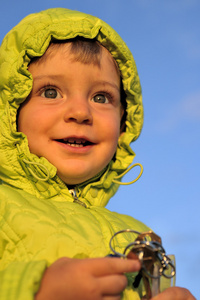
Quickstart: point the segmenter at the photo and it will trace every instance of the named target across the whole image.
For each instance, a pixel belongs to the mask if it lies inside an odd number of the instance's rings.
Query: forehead
[[[116,71],[119,76],[121,75],[117,64],[115,60],[112,56],[109,51],[98,42],[93,40],[89,40],[83,39],[85,40],[78,40],[71,40],[71,41],[51,43],[42,57],[34,58],[31,62],[29,66],[34,64],[39,65],[49,61],[50,58],[61,55],[60,58],[64,59],[70,57],[71,62],[79,62],[90,65],[90,64],[99,66],[99,68],[106,63],[108,63],[114,67]]]
[[[59,83],[63,82],[67,80],[67,83],[73,83],[73,87],[77,87],[80,88],[81,82],[85,82],[85,88],[89,86],[93,86],[99,84],[115,87],[118,92],[120,92],[121,83],[120,78],[112,58],[108,51],[103,50],[101,58],[99,65],[93,64],[85,64],[78,61],[76,59],[70,52],[63,57],[62,52],[58,51],[52,56],[42,61],[43,62],[39,61],[30,65],[29,70],[32,75],[33,79],[33,85],[35,86],[36,81],[41,84],[43,81],[54,80],[58,80]],[[75,81],[77,83],[74,85]]]

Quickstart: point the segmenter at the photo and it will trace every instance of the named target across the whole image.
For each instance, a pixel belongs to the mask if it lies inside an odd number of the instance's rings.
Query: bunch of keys
[[[146,294],[144,299],[150,299],[155,296],[161,292],[161,279],[163,278],[167,279],[167,283],[168,287],[175,284],[175,276],[176,272],[174,259],[174,255],[167,256],[163,247],[162,244],[161,238],[153,232],[151,231],[141,233],[131,229],[127,229],[116,232],[112,237],[110,241],[110,248],[115,256],[126,258],[131,258],[136,255],[141,263],[142,266],[140,271],[137,275],[133,283],[133,287],[137,288],[139,285],[142,278],[145,289]],[[123,253],[119,253],[113,249],[112,244],[113,240],[118,234],[127,233],[134,233],[138,235],[137,238],[126,246]],[[173,283],[171,282],[173,279]]]

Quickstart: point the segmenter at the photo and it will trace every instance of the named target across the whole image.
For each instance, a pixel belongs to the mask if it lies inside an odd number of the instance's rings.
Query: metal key
[[[175,267],[172,262],[170,258],[165,254],[165,250],[162,246],[162,242],[160,237],[151,231],[140,233],[133,230],[127,229],[115,233],[110,242],[110,247],[113,252],[118,256],[124,257],[133,258],[133,254],[137,256],[141,263],[142,267],[140,271],[136,277],[133,285],[136,289],[139,285],[142,278],[143,280],[146,294],[145,299],[149,299],[156,295],[160,292],[160,279],[162,275],[167,278],[171,278],[175,276]],[[112,247],[112,241],[114,237],[118,234],[124,232],[137,233],[138,235],[136,239],[125,247],[123,254],[116,252]]]
[[[161,243],[161,238],[157,235],[151,231],[147,232],[146,232],[139,234],[135,241],[127,246],[125,250],[125,254],[129,249],[130,251],[127,256],[129,258],[131,255],[131,253],[135,253],[138,257],[142,265],[141,271],[138,275],[143,281],[146,293],[146,299],[150,299],[153,295],[152,294],[152,285],[154,285],[154,291],[153,292],[154,296],[159,293],[159,284],[160,274],[159,266],[157,263],[158,258],[157,257],[158,247]],[[135,285],[139,285],[139,284],[137,276],[136,279],[133,284],[134,287],[138,287]],[[153,240],[155,243],[154,245],[152,242]],[[152,280],[153,281],[154,279],[154,284],[153,284]]]

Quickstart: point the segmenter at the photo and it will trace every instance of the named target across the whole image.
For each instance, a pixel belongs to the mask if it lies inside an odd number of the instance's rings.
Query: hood
[[[40,158],[29,152],[27,137],[22,133],[17,131],[17,126],[16,122],[18,109],[20,105],[28,96],[32,88],[32,78],[27,69],[32,58],[42,56],[48,47],[52,39],[61,40],[71,39],[77,36],[98,40],[103,46],[107,48],[116,61],[121,72],[123,87],[126,95],[127,109],[126,127],[125,132],[119,139],[116,154],[116,159],[110,162],[106,170],[101,174],[89,182],[82,183],[78,188],[79,192],[83,194],[90,203],[91,194],[98,196],[92,204],[105,206],[110,198],[114,195],[118,187],[118,183],[114,182],[116,177],[122,174],[132,162],[135,155],[130,146],[130,143],[137,139],[141,131],[143,120],[143,113],[141,89],[136,67],[134,60],[130,51],[124,42],[116,32],[108,25],[98,18],[79,12],[61,8],[56,8],[29,15],[25,18],[7,34],[2,43],[0,50],[0,177],[3,182],[18,189],[22,189],[38,197],[52,197],[60,193],[67,189],[64,183],[56,175],[57,169],[52,165],[43,157]]]

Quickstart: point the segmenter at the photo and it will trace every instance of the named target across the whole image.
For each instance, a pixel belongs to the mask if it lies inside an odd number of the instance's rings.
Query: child
[[[1,203],[0,264],[0,299],[70,300],[75,299],[141,299],[144,294],[144,288],[133,289],[132,283],[141,266],[137,260],[105,257],[110,253],[109,242],[114,233],[122,229],[130,228],[140,232],[149,230],[145,225],[131,217],[108,211],[104,207],[117,190],[121,178],[134,158],[130,145],[140,134],[143,118],[143,113],[140,84],[133,58],[127,47],[114,30],[97,18],[81,13],[64,9],[52,9],[26,17],[5,37],[0,50],[0,97],[1,101],[0,144]],[[193,300],[193,296],[186,290],[178,288],[169,288],[154,299],[172,299]],[[115,241],[115,249],[120,252],[133,238],[122,234]]]

